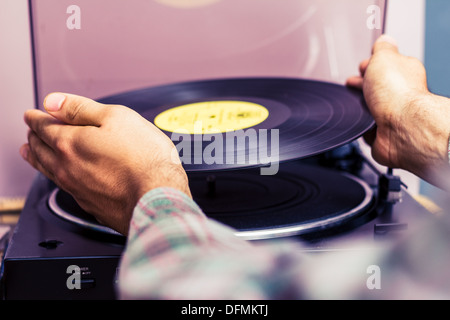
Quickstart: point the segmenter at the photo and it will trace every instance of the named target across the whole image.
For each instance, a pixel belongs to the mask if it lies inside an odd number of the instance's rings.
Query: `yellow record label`
[[[261,105],[254,103],[242,101],[207,101],[183,105],[169,109],[157,115],[154,121],[155,125],[161,129],[169,132],[189,134],[207,134],[220,133],[239,130],[249,128],[261,123],[268,118],[269,112],[266,108]]]

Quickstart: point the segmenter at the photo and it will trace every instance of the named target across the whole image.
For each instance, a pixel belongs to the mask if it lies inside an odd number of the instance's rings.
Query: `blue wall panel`
[[[426,0],[426,19],[425,42],[425,57],[424,62],[427,70],[428,84],[430,91],[440,95],[450,97],[450,0]],[[433,200],[439,205],[443,206],[448,200],[448,195],[425,182],[421,182],[420,192]]]

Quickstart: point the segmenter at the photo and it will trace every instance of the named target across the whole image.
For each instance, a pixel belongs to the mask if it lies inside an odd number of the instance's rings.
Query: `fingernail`
[[[44,106],[47,111],[55,112],[56,111],[60,110],[61,107],[66,97],[65,95],[58,93],[53,93],[49,95],[48,95],[45,100],[44,102]]]
[[[26,160],[27,160],[28,156],[28,147],[26,146],[22,146],[20,149],[20,153],[23,159]]]
[[[395,46],[398,46],[398,44],[396,40],[392,37],[386,34],[381,35],[378,39],[378,41],[382,42],[386,42],[391,44]]]

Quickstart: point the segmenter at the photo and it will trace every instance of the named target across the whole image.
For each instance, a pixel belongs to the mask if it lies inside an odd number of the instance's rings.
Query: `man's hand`
[[[446,98],[437,96],[429,92],[428,88],[425,68],[419,60],[401,55],[394,40],[387,36],[381,36],[374,45],[372,57],[360,64],[360,76],[352,77],[347,80],[347,85],[363,89],[365,99],[377,125],[376,132],[372,132],[367,135],[366,139],[372,147],[372,153],[375,160],[381,164],[389,167],[405,169],[434,184],[446,188],[446,181],[440,181],[441,177],[449,172],[448,155],[448,147],[450,132],[450,100]]]
[[[139,199],[147,192],[158,187],[171,187],[182,191],[191,197],[186,174],[182,167],[175,148],[171,140],[152,124],[131,109],[117,105],[105,105],[86,98],[69,94],[53,93],[45,99],[44,106],[49,114],[38,110],[30,110],[25,113],[25,122],[29,127],[28,144],[23,145],[20,151],[24,159],[63,189],[72,195],[82,208],[96,217],[98,221],[126,235],[133,210]]]

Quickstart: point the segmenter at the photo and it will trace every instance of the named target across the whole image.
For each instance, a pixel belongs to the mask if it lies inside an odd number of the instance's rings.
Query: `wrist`
[[[144,196],[147,193],[152,190],[160,188],[171,188],[182,192],[188,197],[192,198],[191,192],[190,192],[188,179],[187,175],[185,171],[181,165],[168,165],[163,168],[162,167],[158,168],[158,173],[149,174],[147,178],[139,179],[139,185],[137,188],[138,192],[136,193],[138,200]]]
[[[450,175],[449,155],[450,145],[450,99],[436,95],[428,91],[419,95],[412,99],[402,118],[405,119],[403,126],[409,126],[410,144],[416,146],[408,152],[404,154],[403,161],[405,169],[414,173],[425,180],[440,187],[444,187],[445,182],[444,179]]]

